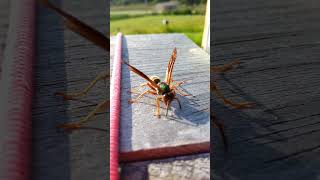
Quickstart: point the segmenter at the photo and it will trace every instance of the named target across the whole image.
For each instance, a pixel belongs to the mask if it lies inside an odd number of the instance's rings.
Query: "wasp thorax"
[[[169,85],[165,84],[167,83],[161,82],[160,81],[159,86],[162,91],[164,95],[165,94],[169,92],[170,92],[170,88]]]
[[[157,76],[150,76],[150,79],[157,84],[160,83],[160,78]]]

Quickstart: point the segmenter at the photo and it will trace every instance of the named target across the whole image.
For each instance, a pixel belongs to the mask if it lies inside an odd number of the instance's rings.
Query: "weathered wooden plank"
[[[100,82],[90,91],[88,95],[75,101],[64,102],[62,99],[53,95],[56,91],[73,92],[82,89],[101,72],[109,68],[108,61],[110,55],[89,42],[63,27],[62,19],[52,12],[45,8],[39,6],[38,10],[38,20],[37,53],[38,57],[35,66],[35,93],[33,111],[33,162],[32,167],[33,175],[32,179],[107,179],[109,167],[108,166],[108,143],[109,139],[108,128],[108,112],[99,114],[94,121],[88,123],[87,127],[101,128],[102,131],[87,129],[76,131],[70,134],[56,128],[61,123],[79,120],[85,116],[94,109],[95,105],[109,96],[109,83],[105,82]],[[80,19],[107,35],[109,34],[109,29],[107,23],[108,5],[106,1],[99,1],[56,1],[61,7]]]
[[[121,152],[129,152],[144,149],[151,149],[163,147],[205,142],[210,141],[209,100],[209,55],[182,34],[169,34],[161,35],[157,35],[133,35],[124,37],[123,54],[125,60],[148,75],[159,75],[160,79],[164,79],[168,61],[174,47],[177,47],[177,58],[174,69],[174,80],[180,81],[185,80],[189,81],[182,86],[187,93],[191,93],[193,97],[186,97],[178,96],[182,105],[182,109],[180,110],[177,103],[173,101],[173,108],[169,112],[168,117],[165,117],[165,110],[162,105],[161,114],[161,120],[154,116],[155,101],[153,96],[148,95],[138,102],[140,103],[128,104],[129,99],[137,97],[136,95],[128,93],[131,88],[139,86],[145,80],[135,74],[128,71],[128,67],[124,65],[122,71],[122,85],[121,136]],[[143,92],[143,88],[138,90]]]
[[[263,1],[259,0],[238,2],[233,0],[226,1],[214,1],[212,24],[214,24],[213,35],[213,58],[212,65],[223,64],[239,58],[243,63],[237,70],[220,75],[212,75],[226,96],[237,101],[244,100],[255,102],[258,106],[254,109],[240,111],[227,108],[219,101],[213,99],[212,106],[219,119],[225,122],[227,136],[229,140],[230,152],[225,154],[217,129],[213,129],[211,138],[214,145],[212,176],[217,179],[316,179],[319,175],[320,160],[319,155],[320,142],[319,119],[320,112],[318,107],[320,101],[319,70],[319,38],[318,34],[320,27],[318,22],[320,18],[319,14],[320,2],[311,0],[303,1],[299,0],[289,1]]]
[[[199,47],[195,46],[191,41],[184,36],[179,34],[167,34],[165,35],[159,35],[127,36],[124,45],[124,60],[139,68],[148,75],[157,74],[162,78],[164,77],[168,59],[172,50],[175,45],[178,49],[178,58],[174,70],[174,77],[177,80],[192,80],[189,86],[185,86],[186,91],[192,91],[194,85],[198,85],[195,76],[203,79],[198,81],[200,85],[208,82],[208,62],[204,62],[210,57],[201,52]],[[143,113],[150,115],[146,117],[135,118],[143,122],[128,122],[128,119],[121,118],[121,148],[121,152],[129,149],[154,148],[168,145],[171,146],[177,144],[190,143],[190,139],[182,139],[188,136],[180,137],[182,141],[177,143],[177,134],[169,134],[164,129],[170,126],[176,126],[180,123],[167,121],[163,117],[160,120],[152,117],[154,106],[151,106],[154,100],[149,97],[141,100],[140,110],[143,109],[143,112],[132,111],[132,114],[137,114],[144,117]],[[122,164],[121,169],[121,179],[132,179],[133,176],[136,179],[209,179],[209,167],[210,159],[209,154],[201,154],[197,155],[187,156],[161,160]],[[135,86],[144,81],[134,74],[130,73],[130,79],[123,78],[123,85],[125,88],[123,91],[123,106],[131,109],[127,102],[128,95],[126,92],[130,87],[127,85]],[[202,128],[205,132],[193,134],[201,141],[208,141],[210,124],[207,120],[202,126],[208,129]],[[198,106],[207,106],[209,97],[203,93],[201,98],[197,100]],[[178,125],[185,130],[192,128],[196,129],[199,127],[192,127],[192,123]],[[139,135],[139,131],[145,135],[143,138],[136,135],[130,139],[127,139],[135,133]],[[158,144],[163,142],[163,138],[167,138],[168,135],[172,138],[165,144]],[[183,111],[186,111],[185,104],[182,103]],[[162,128],[159,128],[160,121],[163,121]],[[126,67],[123,67],[123,74],[127,71]],[[208,91],[208,87],[203,86],[204,91]],[[112,36],[111,41],[112,48],[114,40]],[[148,142],[150,146],[146,146],[143,142]],[[183,64],[191,64],[188,68]],[[113,56],[113,51],[111,51],[111,60]],[[155,127],[159,129],[149,130]],[[189,70],[183,71],[184,67]],[[132,126],[140,126],[140,128],[134,127]],[[190,52],[195,54],[190,55]],[[127,110],[122,111],[127,113]],[[165,114],[162,111],[162,116]],[[147,132],[150,135],[146,136]],[[140,141],[142,143],[135,143]]]

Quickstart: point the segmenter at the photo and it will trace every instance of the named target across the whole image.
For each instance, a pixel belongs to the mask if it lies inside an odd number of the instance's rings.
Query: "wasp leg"
[[[103,72],[101,73],[86,87],[81,91],[79,92],[67,94],[62,92],[56,92],[55,95],[60,96],[61,96],[65,99],[63,100],[71,100],[75,98],[76,97],[80,97],[86,95],[95,85],[98,81],[107,79],[109,76],[109,72]]]
[[[238,60],[236,60],[232,62],[221,66],[216,66],[209,68],[212,70],[210,71],[221,73],[223,73],[230,70],[234,69],[235,67],[236,66],[240,64],[240,61]]]
[[[147,90],[145,91],[138,96],[138,98],[129,100],[128,102],[130,103],[134,103],[138,101],[140,99],[146,94],[158,95],[157,94],[155,91],[151,90]]]
[[[136,94],[140,94],[140,92],[134,88],[133,88],[127,92],[130,92],[128,93]]]
[[[251,108],[255,105],[253,104],[255,103],[247,102],[236,103],[232,101],[225,98],[217,87],[215,83],[211,84],[210,90],[213,91],[214,94],[224,102],[224,104],[230,105],[231,106],[237,109]]]
[[[173,82],[177,85],[175,86],[180,86],[186,82],[187,81],[176,81],[172,80],[172,82]]]
[[[217,121],[215,114],[212,112],[211,111],[210,115],[212,122],[214,126],[218,127],[219,130],[222,137],[223,143],[226,151],[228,151],[228,145],[226,135],[225,136],[224,124]]]
[[[143,83],[142,84],[141,82],[140,87],[143,87],[147,85],[149,83],[147,82]]]
[[[184,92],[176,87],[174,88],[176,91],[176,92],[183,96],[192,96],[192,94],[188,94]]]
[[[149,94],[156,95],[156,92],[152,90],[147,90],[145,91],[139,95],[136,99],[132,99],[127,102],[131,104],[136,102],[140,99],[146,94]]]
[[[160,104],[162,97],[158,97],[160,96],[156,97],[156,108],[155,117],[156,115],[159,119],[160,117]]]
[[[90,112],[87,116],[80,120],[75,122],[61,124],[56,127],[71,131],[74,130],[80,129],[82,125],[86,123],[91,120],[92,120],[93,116],[94,118],[96,114],[104,111],[109,108],[109,100],[106,100],[98,104],[94,110]]]
[[[184,92],[180,89],[177,88],[179,87],[187,81],[176,81],[172,80],[173,83],[174,81],[175,85],[173,86],[173,90],[174,88],[177,92],[178,93],[183,96],[192,96],[192,94],[188,94]]]
[[[165,116],[167,116],[169,108],[170,108],[171,102],[172,101],[168,101],[166,105],[166,112]]]
[[[139,94],[141,93],[136,90],[137,87],[132,88],[129,92],[130,93],[135,94]],[[147,86],[147,82],[143,83],[142,83],[138,86],[142,87]]]

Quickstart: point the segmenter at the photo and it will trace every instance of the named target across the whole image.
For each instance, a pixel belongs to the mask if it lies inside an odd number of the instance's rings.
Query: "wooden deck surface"
[[[317,180],[320,176],[320,83],[320,57],[320,37],[319,33],[320,27],[320,2],[315,0],[285,0],[281,1],[249,0],[240,1],[234,0],[216,0],[211,3],[213,8],[211,22],[213,30],[212,37],[212,64],[219,65],[239,59],[243,62],[240,68],[231,71],[222,75],[214,74],[211,78],[216,80],[222,90],[227,97],[237,101],[244,100],[253,102],[257,104],[256,108],[248,110],[234,110],[225,106],[214,98],[212,109],[217,115],[220,120],[224,120],[230,150],[229,154],[224,153],[220,136],[217,130],[213,128],[211,140],[214,144],[211,158],[212,168],[211,172],[214,179],[250,180],[255,179],[265,180],[298,179]]]
[[[165,117],[165,109],[161,108],[161,120],[154,116],[155,101],[153,96],[148,95],[140,100],[139,103],[128,104],[128,99],[137,97],[137,95],[128,93],[129,90],[146,81],[134,73],[129,72],[128,67],[123,64],[122,71],[121,128],[120,134],[121,152],[128,152],[146,149],[156,149],[162,147],[171,147],[182,145],[206,142],[210,141],[209,100],[209,60],[210,56],[185,36],[181,34],[156,34],[152,35],[130,35],[123,37],[123,59],[148,75],[157,75],[163,80],[169,59],[174,47],[177,47],[177,59],[174,68],[173,77],[175,81],[189,80],[181,87],[187,92],[194,96],[183,97],[178,95],[182,105],[182,109],[180,110],[177,103],[173,101],[173,107],[169,112],[168,117]],[[137,179],[170,179],[174,178],[179,179],[209,179],[209,154],[191,155],[190,156],[137,163],[122,164],[122,179],[132,179],[133,175]],[[114,47],[114,37],[111,40],[111,47]],[[111,48],[111,58],[113,58],[113,48]],[[137,90],[143,92],[143,87]]]
[[[108,113],[99,114],[94,121],[87,123],[89,127],[101,128],[101,131],[88,128],[73,132],[71,135],[55,127],[61,123],[79,120],[85,116],[94,109],[95,105],[109,96],[109,83],[105,82],[99,82],[87,96],[75,101],[71,101],[65,102],[60,98],[53,95],[56,91],[73,92],[82,89],[101,72],[109,68],[108,62],[109,54],[76,34],[68,30],[63,26],[62,19],[47,9],[39,6],[37,18],[37,57],[35,65],[34,84],[35,93],[33,111],[33,147],[32,180],[66,180],[75,179],[79,180],[98,179],[107,179],[109,176],[109,166],[108,149],[109,145],[108,122]],[[96,0],[92,1],[80,0],[82,1],[55,1],[55,3],[75,16],[89,24],[103,33],[109,36],[109,30],[107,22],[108,14],[108,2]]]
[[[176,81],[188,81],[180,87],[185,93],[192,94],[192,96],[182,96],[177,94],[182,106],[180,110],[177,101],[173,101],[167,117],[165,115],[165,108],[161,102],[161,118],[154,117],[155,101],[154,96],[147,95],[136,103],[132,104],[127,103],[129,99],[136,98],[138,94],[130,94],[129,91],[133,89],[141,93],[149,88],[141,88],[138,86],[146,81],[143,78],[129,71],[128,66],[123,65],[122,69],[121,124],[120,138],[121,146],[121,152],[129,152],[139,150],[198,143],[206,142],[210,141],[209,100],[209,85],[210,81],[209,64],[209,60],[210,56],[185,36],[181,34],[157,34],[153,35],[129,35],[123,37],[123,59],[149,76],[154,75],[158,75],[160,79],[164,80],[168,62],[174,47],[177,47],[177,57],[173,72],[173,79]]]

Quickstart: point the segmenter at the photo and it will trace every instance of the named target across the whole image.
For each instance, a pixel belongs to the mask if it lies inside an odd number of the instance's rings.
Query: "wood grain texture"
[[[89,128],[80,130],[69,134],[55,127],[61,123],[75,121],[79,120],[93,110],[96,104],[109,97],[109,83],[101,81],[89,92],[87,96],[83,97],[78,100],[65,102],[60,98],[53,95],[56,91],[69,92],[77,91],[83,88],[101,72],[109,68],[109,54],[103,50],[74,33],[65,28],[61,18],[48,9],[38,6],[37,32],[37,57],[34,77],[35,95],[33,104],[33,150],[32,179],[50,180],[57,179],[62,180],[77,179],[107,179],[109,176],[109,157],[108,159],[109,135],[108,112],[99,114],[94,121],[89,122],[87,125]],[[109,34],[109,30],[107,22],[108,14],[108,2],[96,0],[92,1],[55,1],[60,7],[107,35]],[[103,129],[101,131],[90,128],[94,127]]]
[[[319,119],[320,111],[319,77],[320,54],[319,37],[320,23],[320,2],[314,0],[270,1],[256,0],[252,1],[218,0],[212,2],[213,14],[211,21],[213,31],[212,46],[212,65],[220,65],[239,58],[242,63],[240,67],[222,75],[212,75],[210,80],[215,80],[227,97],[237,101],[244,100],[253,102],[257,104],[256,108],[247,110],[234,110],[225,106],[219,101],[213,99],[211,106],[219,119],[224,121],[231,151],[225,155],[218,129],[212,129],[213,152],[211,157],[212,167],[212,178],[217,179],[239,179],[243,180],[258,179],[318,179],[320,175],[319,171],[320,163],[320,123]]]

